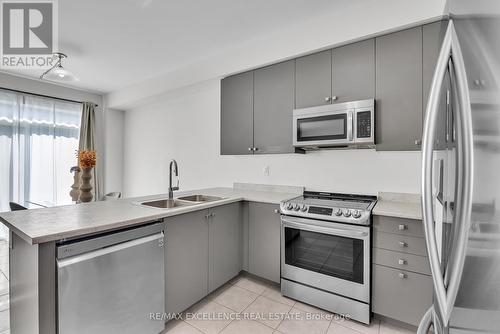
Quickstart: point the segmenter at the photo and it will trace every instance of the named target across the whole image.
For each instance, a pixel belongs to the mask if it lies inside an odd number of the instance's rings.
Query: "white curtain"
[[[27,205],[32,202],[50,206],[54,205],[71,204],[69,193],[73,179],[69,171],[70,167],[76,165],[76,151],[78,147],[79,132],[82,104],[18,93],[5,90],[0,90],[0,212],[9,210],[8,201],[18,202],[22,205]]]

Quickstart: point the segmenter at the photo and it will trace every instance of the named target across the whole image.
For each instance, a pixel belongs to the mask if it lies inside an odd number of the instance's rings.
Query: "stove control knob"
[[[343,212],[343,215],[346,217],[350,217],[351,215],[351,211],[349,209],[345,209]]]
[[[359,210],[355,210],[352,214],[353,217],[356,218],[356,219],[361,217],[361,212]]]
[[[342,214],[342,210],[341,209],[337,209],[335,212],[336,217],[337,216],[341,216]]]
[[[303,204],[300,209],[302,212],[306,212],[307,210],[307,206],[304,204]]]
[[[296,203],[296,205],[295,203],[293,208],[295,211],[299,211],[300,207],[299,204]]]
[[[293,206],[293,204],[291,203],[287,203],[286,206],[287,211],[288,210],[292,210]]]

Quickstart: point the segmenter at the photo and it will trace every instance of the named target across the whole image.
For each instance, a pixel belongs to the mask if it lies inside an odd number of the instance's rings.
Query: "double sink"
[[[204,203],[216,201],[224,199],[224,198],[216,196],[212,196],[199,194],[192,195],[182,196],[177,198],[171,199],[162,199],[144,202],[140,203],[141,205],[165,209],[182,207],[202,204]]]

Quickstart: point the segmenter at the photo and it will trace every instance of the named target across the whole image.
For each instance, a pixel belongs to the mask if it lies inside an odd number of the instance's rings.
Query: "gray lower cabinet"
[[[293,153],[295,150],[292,144],[292,114],[294,106],[294,86],[295,60],[291,60],[266,67],[254,71],[254,119],[253,123],[254,129],[254,153],[258,154],[277,153]]]
[[[221,84],[221,155],[231,155],[252,154],[251,148],[253,147],[253,71],[239,74],[222,79]]]
[[[166,313],[175,313],[182,312],[220,286],[239,274],[241,267],[241,241],[242,237],[241,230],[241,203],[234,203],[170,217],[165,219],[165,262],[166,284]]]
[[[270,204],[250,202],[248,210],[249,217],[248,221],[249,249],[249,272],[260,277],[279,283],[280,281],[280,224],[279,205],[274,205]]]
[[[328,50],[302,57],[296,59],[295,70],[295,108],[303,108],[316,106],[330,103],[332,82],[332,50]]]
[[[417,220],[380,216],[374,216],[373,224],[372,291],[372,312],[416,326],[417,326],[424,313],[432,305],[433,287],[428,258],[426,254],[425,242],[422,222]]]
[[[332,89],[331,96],[336,98],[333,103],[337,103],[367,99],[373,99],[375,96],[375,39],[370,39],[363,41],[354,43],[339,47],[332,50]]]
[[[395,217],[379,216],[373,216],[373,227],[375,232],[381,232],[402,235],[407,236],[411,236],[423,238],[424,236],[424,232],[422,222],[418,220]]]
[[[422,27],[416,27],[376,38],[376,150],[420,150],[420,143],[422,135],[422,123],[423,119],[422,106]]]
[[[418,325],[422,317],[432,303],[433,289],[433,285],[431,276],[416,273],[379,265],[373,265],[372,280],[373,278],[372,297],[372,309],[375,313],[395,319],[416,326]]]
[[[183,311],[207,295],[208,291],[208,224],[206,220],[207,210],[202,210],[171,217],[165,219],[166,224],[165,237],[165,262],[166,284],[166,313],[177,313]]]
[[[241,205],[239,202],[209,209],[209,241],[208,292],[211,292],[224,284],[232,278],[239,274],[241,270],[241,250],[242,232]]]

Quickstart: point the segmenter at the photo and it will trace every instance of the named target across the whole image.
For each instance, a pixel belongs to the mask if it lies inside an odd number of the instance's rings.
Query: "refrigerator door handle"
[[[433,318],[434,308],[432,305],[426,312],[422,318],[418,326],[417,333],[418,334],[427,334],[430,328],[430,327],[433,323]]]
[[[436,312],[441,315],[443,325],[447,327],[457,294],[464,265],[470,220],[470,214],[472,195],[472,161],[473,157],[470,100],[464,61],[453,21],[450,19],[433,77],[427,108],[423,134],[422,149],[422,206],[425,237],[434,287],[436,304],[437,308]],[[432,176],[433,149],[439,104],[440,92],[450,58],[452,62],[453,73],[455,72],[458,107],[458,117],[459,123],[458,128],[460,137],[458,141],[458,156],[457,201],[455,217],[458,228],[457,244],[453,248],[454,260],[448,274],[449,282],[446,287],[441,269],[434,229],[433,195],[432,190]]]

